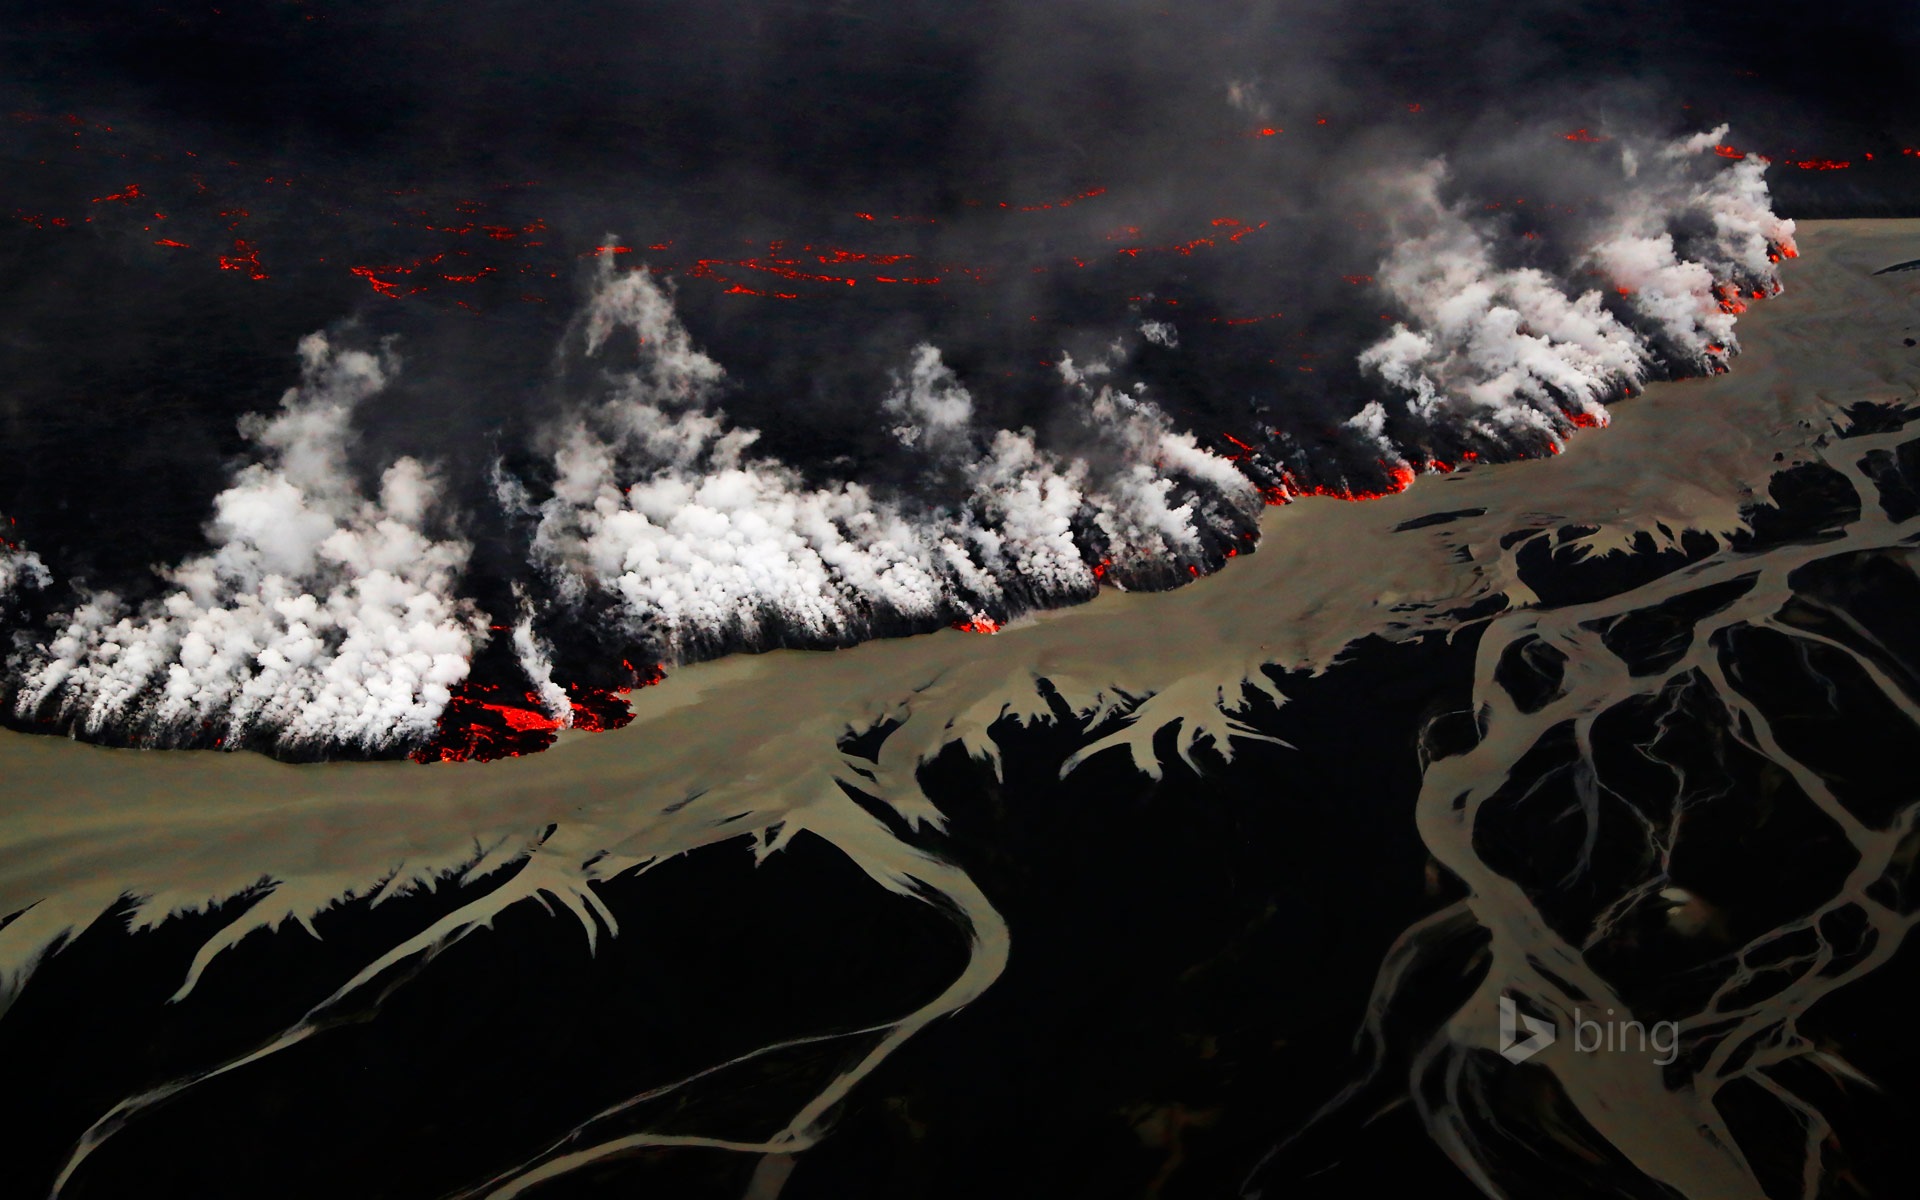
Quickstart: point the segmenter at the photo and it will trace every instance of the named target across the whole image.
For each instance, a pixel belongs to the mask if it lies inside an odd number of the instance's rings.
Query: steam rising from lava
[[[90,735],[107,730],[162,745],[213,729],[224,744],[368,751],[429,736],[453,686],[464,679],[484,622],[453,590],[469,553],[461,541],[436,539],[427,529],[440,486],[420,462],[402,457],[385,469],[376,498],[364,497],[346,462],[353,409],[382,389],[396,364],[364,351],[338,349],[319,333],[301,341],[302,384],[284,394],[277,414],[249,418],[242,426],[258,453],[216,498],[207,532],[215,549],[164,571],[168,592],[133,612],[111,592],[86,593],[52,640],[15,658],[17,714],[53,711]]]
[[[1573,258],[1574,270],[1605,280],[1616,299],[1535,266],[1504,266],[1494,232],[1473,222],[1464,203],[1445,199],[1446,165],[1437,160],[1389,185],[1396,196],[1389,210],[1392,247],[1377,277],[1384,292],[1411,317],[1360,354],[1362,369],[1399,391],[1424,441],[1440,430],[1507,447],[1539,437],[1556,451],[1571,425],[1605,424],[1604,402],[1632,392],[1655,370],[1672,376],[1718,372],[1738,346],[1732,330],[1744,296],[1764,297],[1780,291],[1775,262],[1794,253],[1793,224],[1770,211],[1762,164],[1749,159],[1699,178],[1686,168],[1727,134],[1725,126],[1664,147],[1644,169],[1632,149],[1622,151],[1622,173],[1637,186],[1607,198],[1609,212],[1594,225],[1595,242]],[[1364,412],[1358,427],[1378,439],[1383,452],[1399,454],[1384,438],[1385,412]]]
[[[0,619],[6,619],[16,602],[16,596],[27,591],[44,589],[51,582],[51,577],[40,557],[32,551],[8,541],[0,540]]]
[[[608,269],[584,326],[587,354],[599,355],[618,331],[634,338],[640,367],[610,380],[606,396],[569,421],[552,456],[552,496],[541,504],[533,550],[565,602],[609,606],[632,631],[675,662],[765,644],[832,645],[869,636],[876,630],[990,616],[997,621],[1030,608],[1086,599],[1110,563],[1114,581],[1152,577],[1205,560],[1207,532],[1251,530],[1260,495],[1228,462],[1179,431],[1149,399],[1093,384],[1063,356],[1061,369],[1079,406],[1087,450],[1071,458],[1040,448],[1032,430],[981,429],[971,395],[933,345],[919,346],[879,408],[901,450],[933,484],[921,495],[885,496],[854,480],[810,484],[788,465],[751,453],[759,434],[733,425],[712,402],[723,369],[693,347],[666,294],[644,269],[616,275]]]
[[[1085,601],[1103,584],[1162,589],[1214,570],[1253,540],[1259,507],[1314,490],[1352,497],[1402,488],[1448,446],[1485,458],[1558,451],[1572,428],[1606,423],[1605,403],[1651,378],[1721,371],[1734,350],[1733,323],[1747,300],[1777,293],[1776,259],[1793,253],[1792,224],[1773,215],[1757,157],[1730,163],[1706,151],[1726,137],[1724,127],[1671,145],[1629,142],[1593,176],[1587,207],[1546,250],[1485,214],[1479,195],[1438,159],[1375,182],[1387,247],[1374,284],[1401,319],[1358,355],[1360,378],[1385,389],[1332,431],[1331,451],[1303,452],[1291,421],[1223,438],[1241,451],[1230,458],[1202,443],[1228,431],[1180,429],[1142,364],[1204,354],[1181,335],[1185,315],[1145,317],[1137,304],[1120,335],[1052,352],[1052,398],[1042,427],[996,428],[980,398],[992,375],[964,377],[934,343],[917,344],[865,410],[890,449],[891,470],[871,479],[842,463],[800,464],[760,450],[761,432],[730,418],[721,401],[766,405],[695,340],[656,274],[601,256],[589,299],[560,346],[561,412],[533,432],[533,456],[495,462],[491,493],[508,517],[506,580],[466,579],[470,548],[439,525],[440,478],[412,456],[385,462],[376,496],[363,495],[351,459],[354,409],[389,390],[398,361],[314,334],[301,342],[302,380],[273,415],[243,422],[256,453],[213,501],[208,551],[161,571],[164,594],[138,606],[87,587],[41,639],[18,638],[7,684],[15,717],[147,744],[255,746],[296,754],[401,752],[426,744],[489,635],[478,593],[513,593],[512,658],[549,727],[573,712],[552,664],[578,645],[616,643],[666,665],[779,646],[826,647],[953,624],[986,632],[1027,611]],[[0,595],[45,581],[37,559],[9,547],[0,561]]]

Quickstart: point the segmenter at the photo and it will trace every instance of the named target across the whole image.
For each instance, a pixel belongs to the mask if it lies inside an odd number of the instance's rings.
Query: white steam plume
[[[1772,213],[1761,157],[1748,157],[1700,182],[1682,176],[1665,184],[1647,184],[1626,194],[1616,208],[1609,234],[1593,248],[1588,259],[1624,293],[1637,327],[1647,329],[1667,355],[1697,373],[1718,369],[1736,348],[1735,317],[1746,308],[1744,298],[1772,295],[1781,290],[1774,261],[1782,254],[1794,254],[1794,223]],[[1726,125],[1667,148],[1666,158],[1694,155],[1725,138]],[[1673,231],[1684,217],[1693,217],[1704,232],[1677,236]]]
[[[516,581],[512,588],[521,613],[512,631],[512,642],[517,660],[528,679],[534,683],[539,707],[563,729],[573,727],[574,715],[571,701],[566,691],[553,679],[552,646],[535,630],[533,606],[522,585]]]
[[[1604,402],[1638,386],[1659,366],[1685,375],[1720,370],[1736,347],[1732,331],[1744,294],[1769,295],[1779,292],[1775,258],[1793,253],[1793,224],[1771,213],[1761,160],[1749,159],[1701,180],[1686,161],[1725,137],[1724,127],[1663,148],[1651,170],[1638,155],[1623,155],[1623,169],[1636,185],[1620,191],[1593,242],[1574,262],[1603,278],[1618,300],[1612,307],[1601,288],[1580,288],[1534,267],[1502,267],[1495,234],[1470,220],[1465,207],[1441,199],[1447,170],[1437,161],[1398,182],[1391,225],[1395,245],[1380,269],[1379,282],[1410,316],[1360,355],[1361,368],[1402,392],[1407,412],[1422,426],[1444,425],[1507,446],[1530,432],[1557,446],[1571,421],[1606,421]],[[1371,432],[1385,443],[1377,419]]]
[[[17,594],[30,589],[36,590],[46,588],[51,582],[50,574],[37,554],[4,537],[0,537],[0,617],[5,617]]]
[[[217,497],[206,532],[215,549],[164,571],[166,593],[132,612],[112,593],[88,594],[52,640],[23,654],[13,708],[22,717],[50,707],[88,733],[111,729],[164,744],[209,733],[230,744],[266,738],[282,748],[346,746],[370,752],[430,736],[455,684],[464,679],[486,619],[452,593],[469,548],[425,532],[439,487],[421,463],[402,457],[385,470],[377,498],[363,497],[346,461],[352,409],[383,388],[395,364],[366,352],[337,349],[316,333],[301,341],[302,383],[285,394],[277,414],[245,418],[241,429],[257,446],[256,456]]]
[[[811,485],[785,464],[751,454],[758,433],[732,426],[710,402],[723,371],[692,345],[667,296],[644,270],[605,277],[585,325],[588,353],[599,353],[616,329],[630,330],[640,345],[640,369],[618,380],[610,398],[573,418],[556,438],[554,494],[542,507],[534,548],[570,601],[610,595],[627,626],[676,660],[752,645],[844,642],[868,635],[878,624],[948,620],[989,609],[1001,613],[1085,598],[1097,587],[1095,566],[1105,557],[1119,570],[1186,565],[1204,553],[1204,525],[1230,509],[1244,517],[1259,507],[1258,493],[1230,464],[1176,431],[1149,401],[1104,389],[1079,388],[1092,443],[1088,457],[1064,458],[1036,446],[1031,431],[986,431],[977,425],[972,396],[931,346],[920,346],[880,407],[903,452],[962,484],[962,499],[945,505],[887,497],[848,480]]]

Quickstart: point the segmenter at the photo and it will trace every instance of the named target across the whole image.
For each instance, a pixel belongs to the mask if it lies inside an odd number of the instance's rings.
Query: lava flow
[[[409,755],[417,763],[489,761],[539,752],[551,746],[562,728],[596,734],[628,725],[634,718],[623,696],[636,687],[653,686],[667,677],[661,665],[634,671],[635,682],[627,687],[603,688],[574,684],[565,688],[571,709],[564,724],[541,706],[541,697],[533,691],[514,691],[502,685],[481,684],[468,681],[455,691],[442,713],[433,740]]]

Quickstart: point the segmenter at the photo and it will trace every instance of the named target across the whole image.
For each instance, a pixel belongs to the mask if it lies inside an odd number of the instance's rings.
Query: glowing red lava
[[[410,268],[398,267],[373,267],[358,266],[349,268],[352,274],[364,278],[376,293],[392,299],[400,299],[397,283],[379,278],[377,272],[393,274],[403,274],[410,273]]]
[[[1416,476],[1416,467],[1403,461],[1390,464],[1383,459],[1377,463],[1386,470],[1387,482],[1386,487],[1376,490],[1355,488],[1348,482],[1336,487],[1319,484],[1303,485],[1288,471],[1281,471],[1281,483],[1261,490],[1268,506],[1286,505],[1304,497],[1321,497],[1353,502],[1378,499],[1405,491],[1411,486]]]
[[[219,257],[220,269],[246,272],[253,280],[263,280],[268,278],[267,274],[262,270],[257,249],[245,239],[235,238],[233,255],[224,255]]]
[[[470,681],[457,689],[442,713],[434,738],[410,756],[416,762],[488,761],[538,752],[553,744],[562,724],[542,707],[536,692],[512,693],[497,685],[475,684]],[[631,722],[632,714],[623,696],[635,687],[652,686],[666,677],[659,664],[641,670],[623,662],[633,674],[635,683],[612,690],[572,684],[565,689],[570,705],[570,727],[577,731],[595,733],[619,728]]]
[[[1229,461],[1237,462],[1246,460],[1255,452],[1253,447],[1247,443],[1230,434],[1222,433],[1223,438],[1237,448],[1237,452],[1226,456]]]
[[[1026,212],[1042,211],[1058,208],[1065,208],[1085,200],[1105,194],[1107,188],[1101,187],[1089,190],[1061,200],[1017,206],[1017,211]],[[1002,202],[999,207],[1009,207],[1006,203]]]
[[[443,711],[433,741],[410,755],[416,762],[487,761],[543,750],[552,743],[560,723],[537,707],[540,698],[532,691],[519,694],[525,705],[481,697],[503,695],[502,688],[467,683],[454,693]]]
[[[1748,306],[1742,298],[1738,286],[1731,283],[1723,283],[1714,286],[1713,292],[1718,300],[1720,311],[1731,314],[1740,314],[1746,312]],[[1755,292],[1755,298],[1763,298],[1763,293]]]

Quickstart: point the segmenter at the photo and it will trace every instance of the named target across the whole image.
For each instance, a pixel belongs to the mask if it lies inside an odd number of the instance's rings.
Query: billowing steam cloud
[[[1032,431],[984,430],[977,425],[973,398],[933,346],[921,345],[880,404],[881,418],[945,501],[882,495],[855,481],[808,485],[792,468],[752,453],[758,434],[731,425],[711,403],[723,370],[693,347],[668,298],[645,270],[605,277],[585,322],[588,354],[600,354],[617,330],[635,337],[642,366],[617,380],[607,398],[573,419],[558,440],[552,496],[541,507],[534,547],[565,599],[578,605],[604,596],[632,631],[675,661],[758,644],[838,644],[883,630],[981,618],[997,621],[1032,607],[1085,599],[1104,575],[1119,581],[1201,564],[1209,531],[1250,528],[1260,497],[1231,464],[1177,431],[1149,400],[1092,383],[1064,355],[1060,367],[1086,430],[1086,453],[1068,458],[1037,447]]]
[[[719,402],[737,382],[693,340],[667,291],[648,270],[614,271],[609,257],[568,346],[583,349],[591,381],[535,438],[536,464],[525,480],[496,467],[493,494],[526,521],[511,647],[535,705],[565,726],[573,709],[553,666],[587,627],[672,663],[773,646],[831,646],[953,623],[987,631],[1024,612],[1086,600],[1102,585],[1168,587],[1213,569],[1251,537],[1262,502],[1299,489],[1267,446],[1229,460],[1181,429],[1130,375],[1142,354],[1187,355],[1174,319],[1141,319],[1098,354],[1053,358],[1054,403],[1043,435],[987,422],[970,386],[931,343],[915,346],[869,409],[899,467],[889,485],[796,466],[757,449],[760,433],[730,419]],[[51,719],[79,732],[159,744],[212,741],[299,753],[400,751],[428,741],[486,638],[487,617],[459,592],[469,549],[436,526],[437,480],[414,458],[394,460],[369,498],[348,466],[352,409],[388,385],[392,358],[338,347],[318,333],[301,343],[304,377],[275,414],[243,425],[258,452],[213,502],[209,552],[163,571],[164,595],[136,606],[94,591],[10,661],[10,705],[17,718]],[[1778,292],[1775,259],[1792,253],[1792,223],[1773,216],[1758,159],[1730,165],[1706,153],[1725,129],[1665,147],[1624,148],[1589,213],[1553,251],[1535,254],[1456,189],[1440,160],[1402,175],[1387,188],[1388,247],[1376,280],[1402,319],[1358,357],[1363,376],[1386,386],[1332,433],[1404,486],[1436,440],[1513,452],[1558,445],[1573,426],[1605,423],[1605,404],[1653,376],[1724,370],[1745,300]],[[47,582],[38,558],[10,546],[0,553],[0,597]]]
[[[46,587],[51,579],[44,564],[37,554],[6,539],[0,539],[0,617],[4,617],[16,596],[30,589],[37,590]]]
[[[1650,360],[1644,342],[1604,307],[1597,290],[1570,299],[1560,281],[1535,268],[1499,268],[1489,237],[1438,196],[1444,169],[1437,162],[1407,181],[1405,199],[1396,214],[1395,247],[1382,267],[1378,280],[1412,318],[1361,354],[1362,367],[1409,394],[1408,407],[1425,425],[1462,421],[1497,443],[1507,443],[1519,427],[1553,433],[1566,422],[1557,410],[1569,404],[1578,412],[1598,412],[1600,402],[1645,374]]]
[[[1517,434],[1539,434],[1556,447],[1570,424],[1604,423],[1604,402],[1631,390],[1656,370],[1683,376],[1720,370],[1737,347],[1732,328],[1745,300],[1778,293],[1777,257],[1793,253],[1793,223],[1771,213],[1761,160],[1748,159],[1699,179],[1688,162],[1725,137],[1725,126],[1664,148],[1644,169],[1631,149],[1622,153],[1622,170],[1636,185],[1618,195],[1597,229],[1597,241],[1574,259],[1573,270],[1601,277],[1611,296],[1532,266],[1502,267],[1495,233],[1471,220],[1465,205],[1441,199],[1447,168],[1437,160],[1398,183],[1391,213],[1393,245],[1378,280],[1409,318],[1360,355],[1362,368],[1404,394],[1406,408],[1418,427],[1453,426],[1495,445],[1513,445]],[[1370,404],[1354,424],[1386,453],[1397,454],[1385,434],[1386,410]]]
[[[1718,370],[1737,345],[1734,334],[1735,315],[1745,310],[1745,297],[1760,298],[1781,290],[1775,265],[1780,256],[1794,254],[1794,223],[1772,213],[1762,159],[1749,157],[1698,182],[1690,178],[1638,187],[1623,194],[1616,206],[1612,231],[1591,252],[1589,259],[1625,297],[1637,325],[1649,328],[1655,349],[1671,362],[1700,371]],[[1698,156],[1728,134],[1725,125],[1666,148],[1661,157],[1668,162]]]
[[[16,657],[14,709],[21,716],[51,711],[89,734],[108,730],[161,745],[212,732],[228,745],[266,744],[283,751],[341,748],[363,752],[428,736],[453,687],[465,677],[485,619],[452,594],[468,548],[425,531],[438,487],[421,463],[403,457],[385,470],[376,499],[362,495],[346,460],[353,407],[381,390],[395,365],[367,352],[338,349],[318,333],[301,341],[303,382],[284,396],[278,413],[242,424],[258,454],[215,499],[207,532],[215,549],[165,571],[166,594],[132,612],[111,592],[89,594],[51,640]]]

